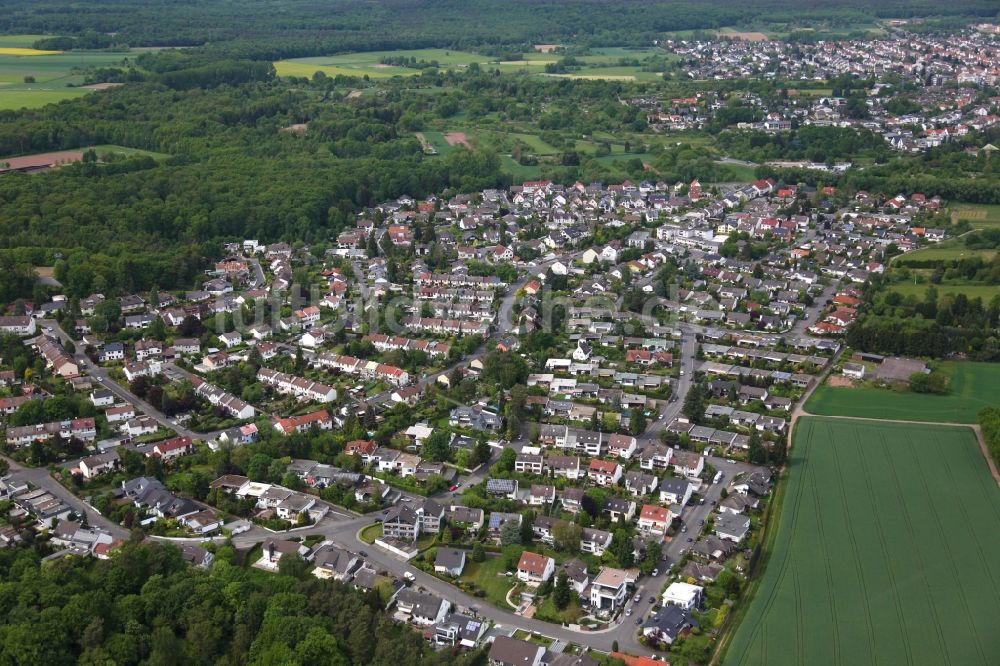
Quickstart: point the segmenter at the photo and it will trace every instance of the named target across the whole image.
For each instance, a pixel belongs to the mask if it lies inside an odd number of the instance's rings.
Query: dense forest
[[[892,0],[874,5],[863,0],[822,1],[758,0],[707,3],[696,0],[672,0],[654,3],[631,0],[615,3],[611,21],[608,4],[591,0],[552,1],[514,0],[500,4],[479,0],[458,2],[454,0],[368,0],[348,3],[278,0],[254,0],[238,3],[153,0],[138,3],[125,0],[106,0],[98,5],[71,0],[40,0],[29,4],[19,0],[0,0],[0,32],[67,35],[71,40],[49,44],[57,46],[105,46],[198,45],[209,43],[220,53],[268,60],[352,50],[373,50],[435,46],[467,47],[489,44],[520,44],[571,39],[575,42],[594,45],[648,44],[666,31],[713,28],[757,22],[778,23],[810,22],[833,26],[849,26],[876,18],[919,16],[994,16],[998,10],[993,0],[972,0],[944,5],[927,0]]]
[[[283,563],[280,575],[245,569],[233,563],[233,549],[222,547],[210,574],[187,565],[176,547],[127,543],[115,558],[105,561],[74,557],[46,563],[40,560],[47,547],[40,539],[29,547],[0,550],[0,663],[28,665],[49,664],[165,664],[362,665],[473,664],[483,658],[477,653],[466,655],[430,651],[420,634],[390,621],[383,612],[384,600],[378,591],[358,592],[343,584],[313,579],[298,562]]]
[[[388,103],[384,100],[317,100],[315,93],[292,90],[286,82],[270,79],[239,84],[193,85],[203,66],[168,71],[173,88],[160,81],[140,83],[34,111],[4,114],[0,130],[0,154],[17,154],[109,143],[167,154],[160,162],[144,155],[105,163],[92,159],[41,175],[12,174],[0,179],[0,259],[12,268],[0,277],[0,296],[25,291],[25,264],[54,265],[70,296],[188,287],[210,257],[218,256],[220,239],[251,237],[267,242],[283,239],[311,242],[335,233],[353,220],[355,210],[404,193],[419,196],[446,191],[473,191],[503,183],[496,154],[461,150],[441,158],[427,160],[412,133],[400,133],[399,121],[417,101]],[[280,131],[282,127],[305,120],[312,122],[306,137]]]

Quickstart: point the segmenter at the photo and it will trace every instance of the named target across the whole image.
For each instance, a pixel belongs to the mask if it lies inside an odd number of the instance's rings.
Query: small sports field
[[[892,420],[907,420],[946,423],[976,423],[979,410],[989,406],[1000,406],[1000,364],[969,362],[949,362],[941,364],[941,369],[951,377],[948,395],[919,394],[867,387],[832,387],[826,384],[817,387],[805,405],[805,410],[811,414],[827,416],[848,416]]]
[[[860,666],[880,664],[982,666],[1000,663],[1000,567],[1000,490],[989,474],[971,429],[896,424],[804,417],[796,426],[785,495],[769,559],[759,585],[725,655],[724,666]]]

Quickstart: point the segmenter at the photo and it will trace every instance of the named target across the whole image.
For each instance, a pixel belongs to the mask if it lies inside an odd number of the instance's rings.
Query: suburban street
[[[577,630],[521,616],[464,593],[452,585],[412,567],[404,559],[358,539],[358,531],[376,521],[379,514],[359,515],[335,508],[317,524],[284,532],[274,532],[258,526],[231,538],[238,549],[249,549],[270,537],[283,538],[308,535],[320,535],[354,552],[366,552],[366,558],[380,569],[401,579],[406,572],[414,576],[414,585],[430,591],[505,628],[525,630],[566,642],[582,642],[598,650],[610,651],[614,642],[625,652],[644,654],[650,651],[639,643],[637,621],[644,620],[651,610],[650,597],[659,597],[669,566],[678,562],[700,531],[699,523],[706,520],[720,497],[721,489],[733,481],[735,475],[749,471],[753,466],[712,457],[706,461],[726,475],[720,484],[702,484],[703,503],[693,502],[683,510],[682,519],[689,529],[664,542],[664,561],[657,576],[641,576],[631,596],[639,595],[640,602],[625,604],[633,611],[631,615],[620,614],[618,623],[599,631]],[[661,431],[680,413],[685,397],[693,384],[698,334],[704,327],[682,322],[676,326],[682,332],[675,362],[682,373],[673,383],[673,399],[659,407],[658,417],[650,421],[646,430],[638,439],[638,452],[660,441]],[[197,433],[175,424],[163,414],[109,378],[106,370],[94,364],[78,350],[74,355],[81,368],[120,399],[137,407],[163,425],[195,440],[212,440],[217,433]],[[85,512],[90,522],[107,530],[116,537],[127,538],[128,531],[104,518],[51,477],[46,469],[23,467],[12,462],[12,468],[24,479],[51,492],[80,512]],[[493,338],[500,338],[512,330],[516,322],[512,314],[517,292],[536,274],[554,264],[555,257],[536,266],[530,273],[511,285],[501,301]],[[449,367],[419,379],[417,384],[424,387],[487,353],[490,344],[487,340],[475,352]],[[488,463],[461,479],[463,486],[480,482],[490,474]],[[41,325],[52,330],[65,343],[71,340],[54,321],[42,320]],[[174,364],[166,364],[165,374],[175,378],[192,376]],[[370,405],[390,400],[391,389],[362,400]],[[436,499],[448,505],[454,501],[457,493],[445,493]],[[510,444],[518,451],[527,441],[520,438]],[[421,497],[408,493],[399,493],[411,501],[420,501]],[[660,298],[659,305],[670,308],[678,305]],[[156,539],[162,541],[201,541],[197,539]],[[652,317],[636,315],[639,319],[653,323]],[[357,273],[361,268],[355,261],[354,268]],[[221,542],[221,536],[212,541]]]

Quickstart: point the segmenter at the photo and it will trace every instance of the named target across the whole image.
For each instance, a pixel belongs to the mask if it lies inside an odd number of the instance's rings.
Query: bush
[[[909,378],[909,387],[913,392],[918,393],[933,394],[944,395],[948,393],[948,388],[949,378],[944,374],[938,371],[934,371],[929,373],[920,372],[912,374]]]

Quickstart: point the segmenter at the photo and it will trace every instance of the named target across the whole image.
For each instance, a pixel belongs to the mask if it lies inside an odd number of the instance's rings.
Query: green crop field
[[[79,97],[92,91],[81,88],[26,88],[20,87],[13,89],[0,85],[0,110],[18,110],[24,108],[36,108],[68,99]]]
[[[975,423],[980,409],[989,406],[1000,406],[1000,365],[990,363],[949,362],[941,364],[941,370],[951,377],[948,395],[919,394],[866,387],[831,387],[825,384],[818,386],[804,407],[808,413],[825,416],[850,416],[891,420],[906,420],[947,423]]]
[[[420,69],[386,65],[379,62],[384,58],[414,58],[419,61],[436,61],[443,67],[464,67],[474,62],[484,64],[490,61],[488,57],[472,53],[442,49],[417,49],[413,50],[383,51],[352,53],[330,56],[299,58],[274,62],[277,72],[281,76],[301,76],[310,77],[317,71],[322,71],[329,76],[339,75],[375,78],[389,78],[395,76],[410,76],[420,74]]]
[[[87,68],[117,65],[134,56],[120,53],[96,52],[72,52],[25,56],[0,54],[0,110],[35,108],[56,102],[81,96],[91,91],[77,86],[84,81],[83,73]],[[0,37],[0,43],[6,48],[19,48],[16,37]],[[26,77],[32,77],[34,82],[25,82]]]
[[[38,83],[48,82],[63,85],[68,82],[79,83],[82,78],[72,77],[74,73],[93,67],[118,65],[127,59],[134,60],[134,55],[104,52],[72,52],[30,56],[0,55],[0,82],[13,83],[22,83],[25,76],[33,76]]]
[[[27,35],[21,34],[19,35],[0,35],[0,48],[31,48],[34,43],[40,39],[47,37],[49,35]]]
[[[798,421],[791,453],[788,483],[771,555],[756,592],[726,651],[723,666],[845,665],[906,664],[910,666],[972,666],[996,664],[1000,655],[1000,632],[995,631],[1000,613],[1000,571],[995,565],[1000,546],[1000,491],[989,474],[971,429],[877,423],[806,417]]]
[[[1000,205],[992,204],[958,204],[952,208],[952,217],[956,220],[966,220],[975,228],[984,228],[996,226],[1000,226]]]

